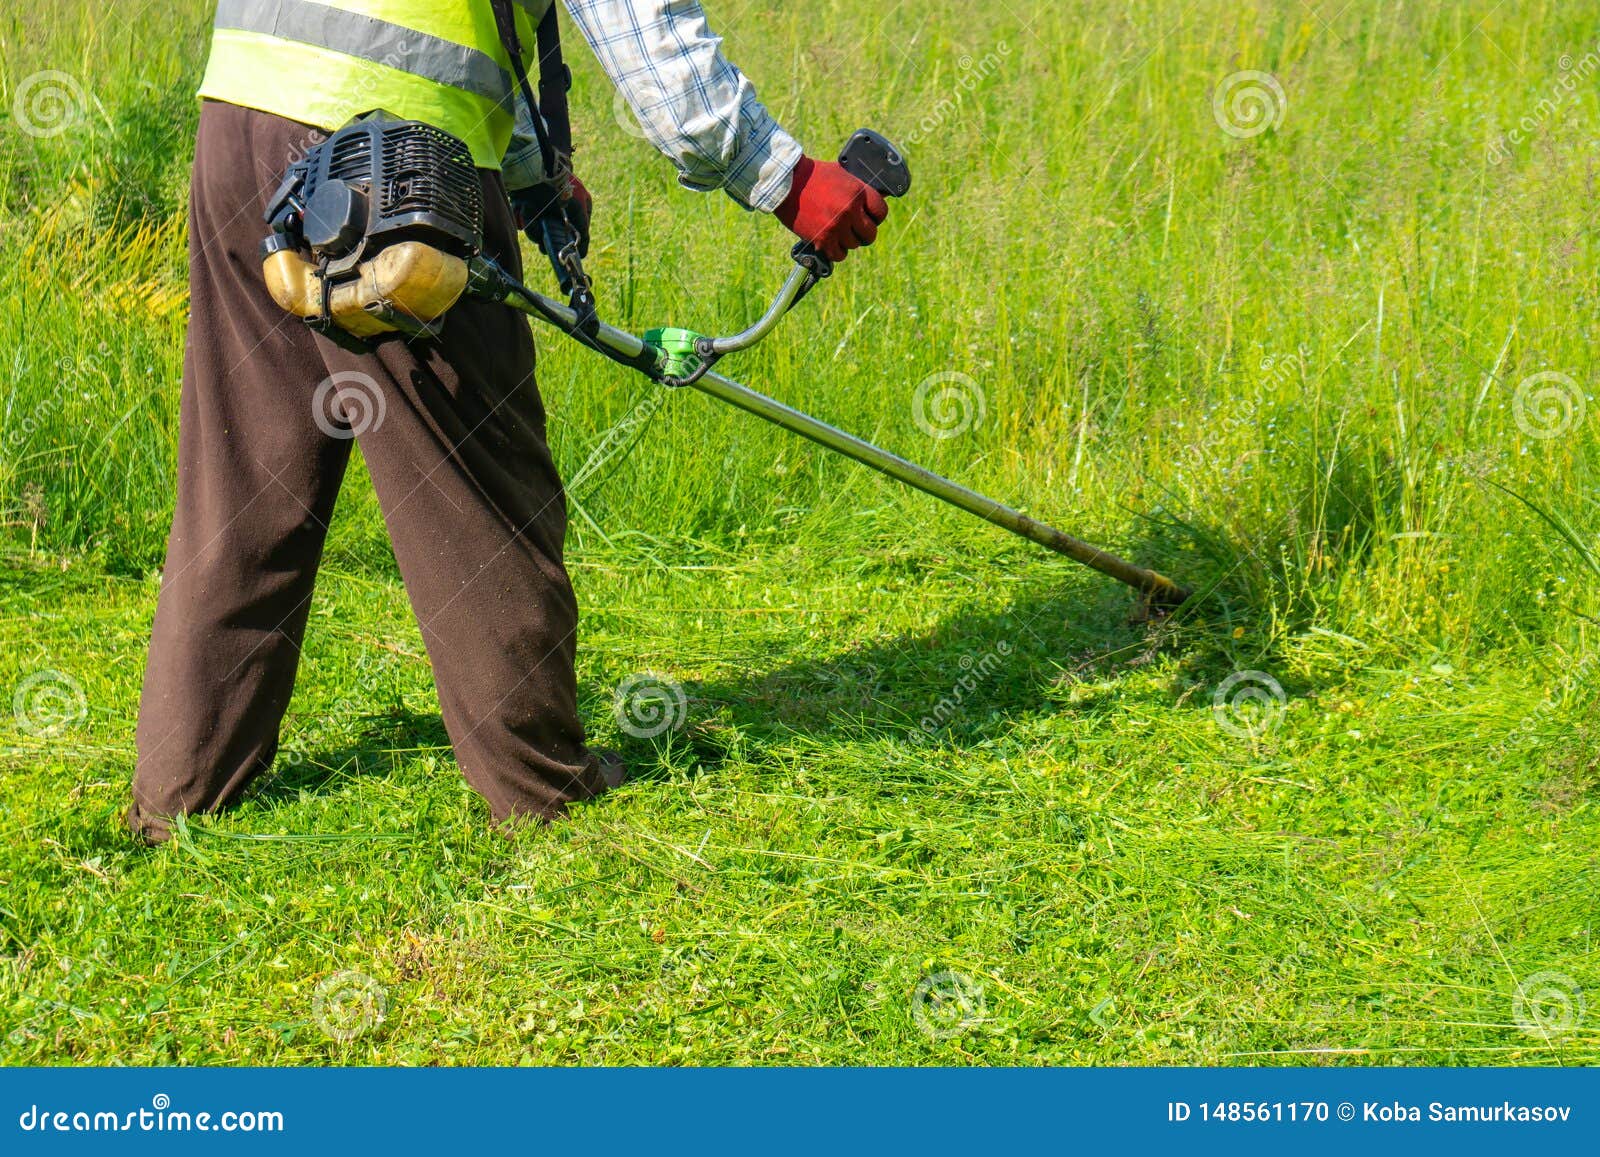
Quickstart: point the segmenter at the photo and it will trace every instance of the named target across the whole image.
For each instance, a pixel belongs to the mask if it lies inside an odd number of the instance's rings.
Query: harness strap
[[[537,50],[539,65],[539,99],[554,150],[569,170],[574,150],[567,95],[572,83],[572,73],[563,60],[556,2],[552,0],[536,29]]]
[[[540,75],[539,98],[535,98],[522,57],[523,48],[516,26],[512,0],[490,0],[498,31],[509,57],[521,92],[532,121],[545,173],[552,176],[558,188],[564,189],[571,170],[572,139],[567,94],[570,83],[570,73],[562,58],[555,2],[550,3],[536,29],[536,45]]]

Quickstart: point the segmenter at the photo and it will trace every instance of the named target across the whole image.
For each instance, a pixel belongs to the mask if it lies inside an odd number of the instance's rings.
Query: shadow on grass
[[[820,739],[837,733],[856,741],[871,737],[950,736],[966,742],[1015,718],[1052,707],[1051,686],[1103,668],[1148,662],[1164,643],[1161,625],[1137,622],[1136,601],[1120,588],[1090,583],[1055,584],[1030,589],[1000,610],[959,610],[928,631],[861,641],[831,654],[800,657],[768,670],[749,670],[734,677],[689,685],[691,716],[714,716],[754,736],[786,731]]]
[[[1087,716],[1134,695],[1164,709],[1177,709],[1198,684],[1208,704],[1213,690],[1237,672],[1249,693],[1260,673],[1282,699],[1316,691],[1324,684],[1284,674],[1274,645],[1236,628],[1264,617],[1264,588],[1252,585],[1225,543],[1196,541],[1186,527],[1152,526],[1128,557],[1172,559],[1180,541],[1195,543],[1182,579],[1194,587],[1196,599],[1170,616],[1149,617],[1141,600],[1125,586],[1066,563],[1014,588],[1010,601],[1000,608],[957,608],[930,630],[863,640],[832,653],[799,655],[777,665],[751,666],[729,677],[687,683],[688,724],[671,740],[687,744],[702,765],[713,768],[749,745],[796,736],[815,742],[911,741],[968,749],[1004,738],[1027,718],[1064,712]],[[660,761],[651,741],[624,746],[630,763]],[[1144,679],[1142,669],[1165,662],[1160,681]],[[968,593],[951,591],[952,605]],[[1003,570],[1003,558],[986,565]]]
[[[399,706],[388,711],[366,717],[360,736],[353,742],[327,750],[281,751],[272,771],[253,785],[246,798],[252,801],[268,802],[328,791],[357,777],[389,775],[400,760],[421,750],[438,749],[449,750],[449,740],[438,712],[418,712]]]
[[[736,733],[752,738],[801,733],[817,741],[948,734],[964,744],[1005,725],[1010,717],[1052,708],[1049,684],[1088,670],[1147,661],[1162,644],[1160,628],[1131,621],[1137,601],[1121,588],[1096,582],[1057,584],[1032,589],[1000,611],[958,611],[929,631],[855,643],[835,652],[794,659],[766,669],[751,668],[729,678],[687,684],[688,726],[670,736],[673,743],[689,743],[702,767],[715,767],[730,756],[728,737]],[[440,714],[397,707],[366,718],[358,739],[330,749],[280,753],[275,768],[248,793],[251,801],[270,802],[330,791],[356,777],[390,775],[397,764],[420,749],[450,749]],[[620,750],[639,780],[667,775],[657,747],[664,739],[636,739],[620,735]],[[611,706],[611,688],[590,686],[584,698],[592,711]]]
[[[954,611],[929,630],[862,640],[831,652],[770,659],[766,656],[728,676],[683,684],[688,716],[684,727],[650,738],[616,737],[636,780],[666,777],[676,760],[664,759],[664,747],[688,746],[701,768],[713,768],[740,754],[744,744],[799,735],[817,743],[915,739],[968,747],[1004,734],[1016,719],[1058,710],[1091,711],[1119,693],[1119,678],[1177,650],[1186,666],[1198,669],[1220,657],[1214,645],[1193,646],[1210,631],[1179,620],[1146,620],[1137,595],[1119,584],[1063,563],[1015,587],[1011,601],[1001,608],[972,609],[970,590],[949,590]],[[418,748],[450,749],[439,714],[398,709],[371,717],[360,739],[336,749],[307,754],[297,765],[283,762],[252,795],[267,801],[322,791],[354,776],[383,775]],[[612,708],[614,687],[588,685],[581,698],[591,719]],[[999,569],[1009,565],[1003,554],[984,565]],[[1076,684],[1069,709],[1061,685]],[[1219,677],[1231,668],[1220,662]]]

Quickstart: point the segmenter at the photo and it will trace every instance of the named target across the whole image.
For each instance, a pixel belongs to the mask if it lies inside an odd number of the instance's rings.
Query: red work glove
[[[876,239],[878,225],[887,217],[888,208],[884,197],[836,163],[803,156],[793,173],[791,190],[774,214],[785,226],[835,262],[842,261],[848,251],[871,243]]]
[[[590,231],[593,209],[593,197],[576,175],[571,175],[569,187],[570,191],[566,207],[566,212],[568,219],[579,234],[580,240],[580,257],[587,257],[590,243]]]
[[[579,238],[579,257],[588,257],[593,204],[592,196],[576,175],[569,175],[566,199],[556,199],[549,185],[540,185],[512,192],[509,197],[516,226],[527,233],[530,239],[539,244],[539,221],[545,214],[560,210]]]

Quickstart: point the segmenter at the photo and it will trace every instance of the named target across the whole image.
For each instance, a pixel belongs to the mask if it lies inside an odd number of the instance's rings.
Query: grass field
[[[1599,29],[1591,4],[1460,0],[823,3],[707,0],[712,20],[779,117],[819,153],[866,123],[905,143],[917,181],[875,249],[851,262],[733,376],[1207,591],[1174,620],[1144,623],[1112,583],[688,391],[668,398],[626,455],[583,469],[653,387],[540,334],[555,451],[575,486],[570,560],[585,615],[579,678],[595,740],[625,751],[641,778],[555,827],[501,839],[458,774],[369,484],[357,471],[343,493],[278,767],[238,810],[146,851],[122,833],[137,697],[170,510],[185,296],[184,197],[209,5],[55,1],[0,16],[0,542],[0,1059],[8,1063],[1590,1063],[1600,1058],[1600,711],[1600,412]],[[752,318],[784,273],[785,237],[771,220],[680,191],[576,48],[579,169],[596,196],[601,309],[619,324],[729,329]],[[642,739],[616,699],[645,674],[665,688],[674,726]]]

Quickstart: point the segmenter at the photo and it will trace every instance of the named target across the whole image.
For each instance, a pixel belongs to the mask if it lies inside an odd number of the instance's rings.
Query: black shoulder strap
[[[570,169],[572,155],[574,151],[567,94],[572,84],[571,71],[563,60],[557,14],[558,0],[552,0],[536,29],[539,66],[539,100],[555,154],[564,161],[563,168]]]
[[[500,38],[509,56],[516,79],[532,120],[545,172],[556,176],[561,187],[565,185],[565,175],[570,172],[572,146],[567,91],[570,86],[570,74],[562,58],[555,0],[551,1],[536,30],[540,77],[539,99],[535,99],[523,60],[523,48],[517,31],[512,0],[490,0]]]

